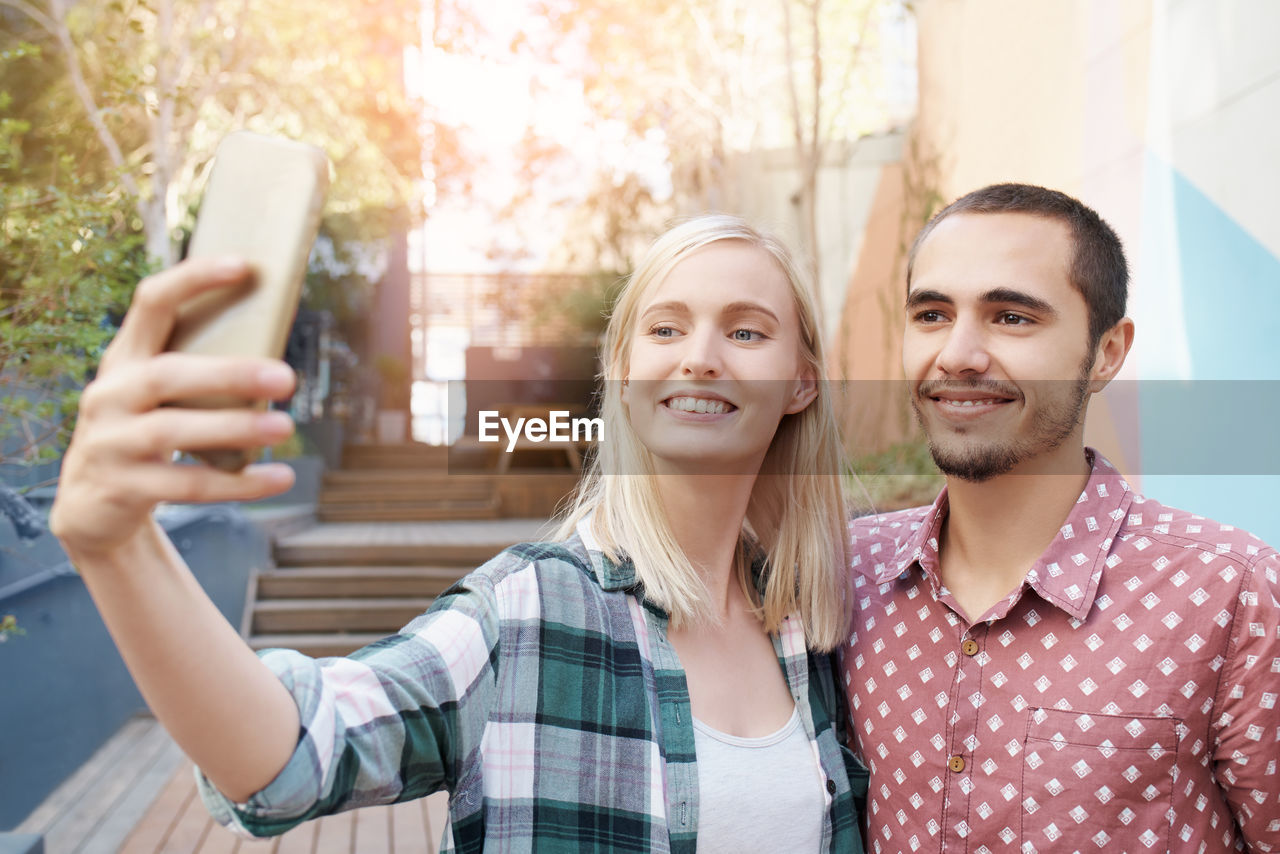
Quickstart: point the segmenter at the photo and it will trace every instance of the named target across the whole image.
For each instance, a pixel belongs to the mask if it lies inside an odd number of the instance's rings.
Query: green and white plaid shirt
[[[690,701],[684,673],[665,635],[667,615],[641,598],[632,564],[613,562],[592,547],[584,524],[572,541],[513,546],[459,582],[399,633],[342,658],[314,660],[291,650],[266,650],[262,656],[298,702],[303,727],[294,755],[277,778],[243,805],[230,802],[200,776],[201,794],[218,822],[252,836],[278,835],[308,819],[342,810],[421,797],[444,788],[452,792],[442,851],[695,851],[698,825],[698,783]],[[830,656],[806,654],[800,622],[792,617],[773,641],[814,754],[826,801],[822,852],[862,852],[850,776],[859,796],[865,791],[865,774],[845,747],[841,694]]]

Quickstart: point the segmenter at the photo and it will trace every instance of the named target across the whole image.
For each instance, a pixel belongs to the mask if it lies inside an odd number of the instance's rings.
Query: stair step
[[[395,631],[425,611],[433,601],[432,597],[392,598],[336,599],[288,599],[276,600],[258,599],[253,618],[253,634],[324,631],[340,627],[344,630],[358,632]]]
[[[353,598],[409,596],[437,596],[469,571],[471,567],[401,567],[352,566],[348,567],[298,567],[266,571],[258,575],[257,588],[259,599]]]
[[[253,635],[248,638],[249,646],[255,650],[271,648],[280,648],[293,649],[315,658],[346,655],[393,633],[358,633],[339,632],[335,633],[307,633],[261,634]]]
[[[508,544],[480,543],[404,544],[393,543],[338,545],[326,543],[289,545],[277,544],[275,551],[276,566],[345,566],[354,565],[409,566],[455,565],[477,567],[502,551]]]
[[[375,505],[359,504],[331,504],[323,503],[317,506],[317,517],[320,522],[412,522],[495,519],[500,517],[500,509],[497,501],[473,504],[440,506],[428,504]]]
[[[432,446],[419,443],[405,443],[378,445],[346,445],[343,451],[343,467],[351,469],[368,468],[389,468],[401,470],[408,468],[444,470],[448,466],[449,454],[447,446]]]
[[[497,477],[491,474],[457,473],[401,469],[349,468],[325,471],[322,482],[327,486],[336,486],[350,484],[373,484],[392,486],[403,484],[417,487],[428,486],[443,488],[460,488],[470,486],[487,489],[495,485]]]
[[[319,497],[319,504],[370,504],[392,506],[411,505],[447,508],[456,506],[460,509],[468,509],[497,503],[492,490],[442,490],[434,491],[369,488],[323,488]]]

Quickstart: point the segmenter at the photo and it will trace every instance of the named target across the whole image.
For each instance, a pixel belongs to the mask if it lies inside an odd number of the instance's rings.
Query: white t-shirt
[[[695,719],[694,726],[699,792],[697,847],[699,854],[741,854],[745,852],[817,852],[820,848],[825,806],[822,775],[816,758],[802,728],[798,710],[794,710],[789,721],[775,733],[757,738],[743,738],[723,733]]]

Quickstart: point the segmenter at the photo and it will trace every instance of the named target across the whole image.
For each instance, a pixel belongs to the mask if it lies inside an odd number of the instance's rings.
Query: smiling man
[[[1280,709],[1280,561],[1275,550],[1248,533],[1139,496],[1101,455],[1083,445],[1083,427],[1089,399],[1118,374],[1133,340],[1134,323],[1124,316],[1128,275],[1120,240],[1094,211],[1064,193],[1004,183],[969,193],[940,212],[919,235],[910,254],[903,359],[912,405],[948,484],[932,506],[854,520],[851,524],[855,594],[854,632],[844,660],[856,751],[871,771],[867,843],[871,851],[1280,851]]]

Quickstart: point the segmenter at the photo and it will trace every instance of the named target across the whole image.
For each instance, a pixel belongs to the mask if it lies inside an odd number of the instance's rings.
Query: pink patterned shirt
[[[851,521],[856,593],[854,632],[843,662],[857,752],[872,774],[867,808],[869,852],[1103,851],[1176,852],[1280,851],[1280,603],[1280,560],[1275,549],[1246,532],[1139,497],[1104,459],[1090,450],[1094,471],[1064,526],[1019,587],[972,625],[939,579],[938,538],[948,505],[945,489],[932,506]]]

